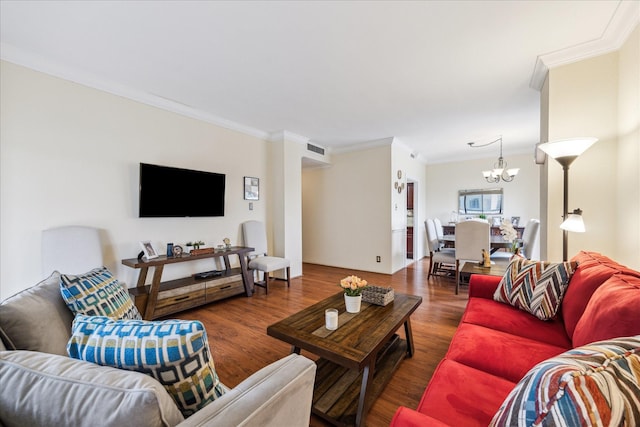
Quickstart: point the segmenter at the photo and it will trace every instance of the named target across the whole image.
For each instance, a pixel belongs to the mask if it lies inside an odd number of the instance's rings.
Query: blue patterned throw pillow
[[[81,275],[61,275],[60,287],[62,296],[68,306],[74,314],[81,314],[93,316],[105,316],[115,319],[143,319],[127,291],[120,284],[107,268],[101,267]]]
[[[70,357],[95,363],[101,365],[141,372],[151,376],[160,382],[171,396],[186,418],[225,393],[225,390],[216,373],[205,330],[201,322],[177,320],[155,321],[133,320],[113,320],[106,317],[94,317],[79,315],[74,320],[71,337],[66,348]]]

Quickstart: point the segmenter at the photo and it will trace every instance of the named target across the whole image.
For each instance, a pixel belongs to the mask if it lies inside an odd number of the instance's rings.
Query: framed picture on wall
[[[259,200],[259,178],[253,177],[244,177],[244,200]]]

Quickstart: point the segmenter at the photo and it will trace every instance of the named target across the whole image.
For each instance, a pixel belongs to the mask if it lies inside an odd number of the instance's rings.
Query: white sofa
[[[308,426],[316,367],[314,362],[302,356],[292,354],[265,367],[193,415],[185,419],[167,392],[154,378],[141,373],[97,365],[67,357],[66,345],[71,335],[72,314],[65,304],[60,294],[58,273],[54,273],[42,282],[7,299],[0,304],[0,376],[2,383],[0,390],[0,425],[7,426],[117,426],[127,425],[144,426]]]

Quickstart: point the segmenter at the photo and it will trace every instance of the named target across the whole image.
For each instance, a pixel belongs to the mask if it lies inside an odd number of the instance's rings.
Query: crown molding
[[[287,140],[306,146],[306,144],[310,142],[310,138],[285,130],[278,130],[280,131],[273,132],[268,136],[267,140],[270,142],[279,142]],[[317,143],[313,145],[318,145]]]
[[[97,76],[52,62],[40,56],[32,54],[3,42],[0,45],[0,58],[5,61],[72,82],[158,108],[192,118],[267,141],[270,136],[268,132],[232,121],[166,98],[112,82],[107,81]]]
[[[394,142],[395,137],[390,137],[377,140],[358,143],[336,147],[330,147],[329,149],[330,153],[335,154],[339,154],[348,152],[359,151],[367,149],[390,145]]]
[[[635,28],[640,22],[640,2],[633,0],[621,0],[603,34],[600,38],[592,40],[563,49],[541,55],[537,57],[530,83],[531,88],[540,91],[548,74],[549,69],[619,50]]]

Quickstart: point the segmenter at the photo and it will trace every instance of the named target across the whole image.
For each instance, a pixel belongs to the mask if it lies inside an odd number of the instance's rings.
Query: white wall
[[[637,27],[618,51],[549,70],[547,93],[543,98],[548,104],[548,140],[580,136],[596,137],[600,140],[574,161],[569,170],[569,210],[581,207],[586,227],[586,233],[568,233],[568,258],[581,250],[597,251],[635,269],[640,269],[640,124],[640,33]],[[547,203],[549,216],[556,221],[549,221],[547,249],[550,260],[562,259],[562,234],[559,227],[562,210],[562,168],[551,158],[548,162],[547,180],[549,188]]]
[[[637,27],[619,52],[618,125],[617,182],[617,198],[615,211],[617,228],[615,237],[616,243],[616,258],[622,263],[640,270],[640,27]]]
[[[122,98],[8,63],[2,62],[0,76],[2,126],[0,137],[0,188],[1,260],[0,297],[4,298],[39,281],[43,276],[40,270],[40,238],[42,229],[72,224],[93,226],[104,230],[106,265],[131,287],[136,282],[137,272],[120,264],[120,259],[134,257],[139,253],[138,240],[149,240],[163,253],[167,242],[182,243],[197,238],[214,245],[221,244],[224,237],[229,237],[235,245],[241,242],[240,223],[251,218],[265,221],[269,191],[267,142],[259,139]],[[144,162],[224,173],[227,179],[225,218],[137,219],[138,177],[138,162]],[[248,211],[248,202],[243,199],[242,182],[244,175],[261,178],[261,194],[252,211]],[[193,272],[214,268],[209,262],[204,264],[188,263],[164,269],[167,279]]]
[[[489,184],[482,176],[482,171],[490,168],[497,159],[497,152],[495,157],[457,162],[428,165],[426,175],[427,187],[426,218],[439,218],[444,225],[449,222],[452,211],[457,210],[458,196],[458,191],[465,189],[476,189],[503,188],[504,212],[502,216],[508,218],[519,215],[521,225],[525,225],[528,220],[534,218],[539,219],[540,206],[539,199],[539,181],[540,167],[534,163],[532,145],[531,155],[510,155],[504,157],[510,167],[517,167],[521,169],[512,182]],[[533,250],[532,258],[539,258],[539,244]],[[424,223],[420,228],[424,233]]]
[[[389,144],[381,147],[332,155],[330,168],[303,170],[303,200],[302,204],[303,232],[303,258],[305,262],[384,273],[390,273],[392,269],[391,248],[391,191],[392,187],[391,174],[391,149]],[[381,263],[375,262],[376,256],[381,256]]]

